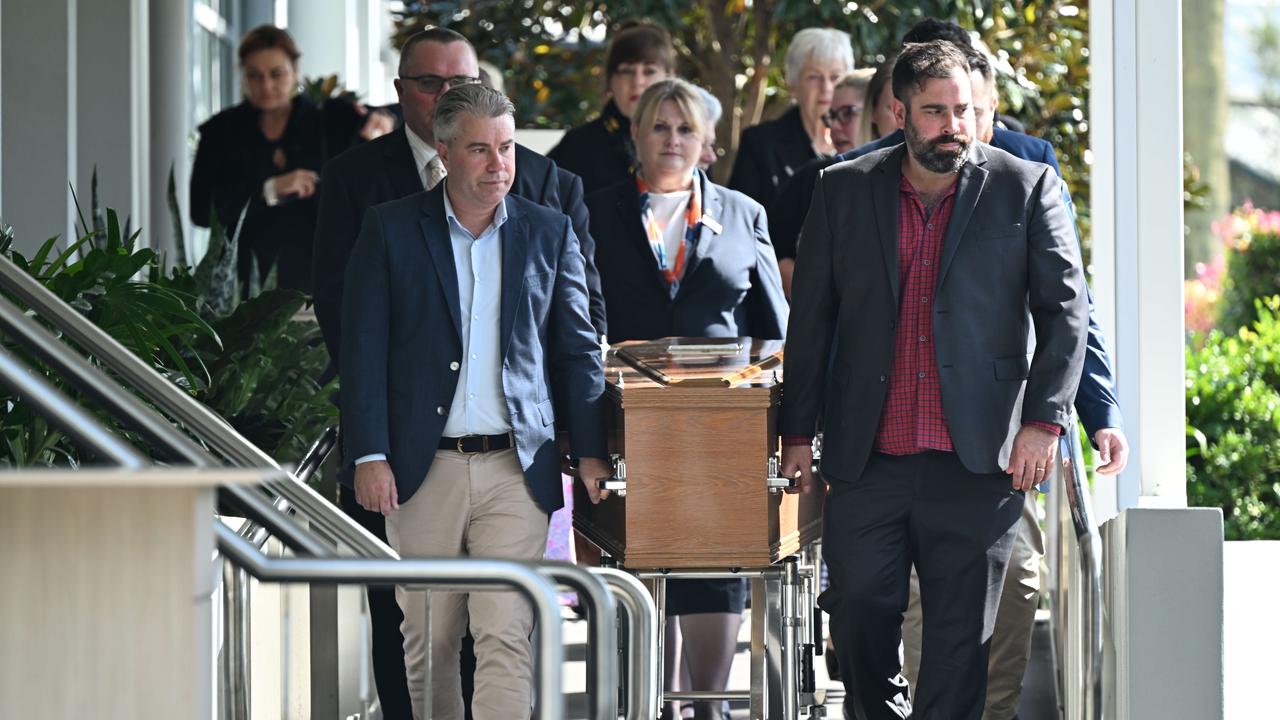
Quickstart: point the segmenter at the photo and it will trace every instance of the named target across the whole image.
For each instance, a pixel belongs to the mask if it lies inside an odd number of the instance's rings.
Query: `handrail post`
[[[626,719],[631,720],[652,720],[659,713],[658,702],[659,685],[657,655],[657,611],[653,599],[641,581],[631,574],[612,568],[592,568],[591,572],[603,579],[618,600],[627,609],[627,646],[630,662],[630,676],[627,683],[628,697]]]
[[[584,568],[564,562],[544,562],[539,565],[539,573],[579,593],[579,600],[587,606],[591,642],[588,648],[588,672],[593,710],[591,717],[601,720],[616,720],[618,716],[618,696],[617,616],[613,601],[613,594],[603,579]]]
[[[1066,623],[1066,647],[1060,651],[1068,668],[1060,668],[1061,673],[1078,664],[1083,674],[1078,689],[1065,682],[1061,684],[1066,692],[1079,692],[1077,702],[1082,720],[1102,720],[1103,645],[1104,637],[1103,614],[1102,563],[1103,555],[1101,536],[1094,517],[1089,489],[1082,480],[1082,475],[1087,472],[1074,421],[1060,439],[1059,446],[1064,483],[1062,489],[1066,500],[1078,553],[1078,566],[1074,568],[1085,587],[1068,587],[1067,602],[1063,604],[1060,590],[1064,575],[1073,570],[1059,565],[1054,607],[1057,623]],[[1077,660],[1072,653],[1076,649],[1084,655]],[[1073,610],[1077,605],[1080,609],[1077,617]],[[1059,540],[1066,534],[1059,531]],[[1075,706],[1068,700],[1067,708]]]

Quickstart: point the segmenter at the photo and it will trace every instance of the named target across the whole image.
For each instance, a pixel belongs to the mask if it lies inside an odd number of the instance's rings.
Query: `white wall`
[[[1275,611],[1275,599],[1280,597],[1280,541],[1228,542],[1224,544],[1224,622],[1225,648],[1224,671],[1225,717],[1229,720],[1241,720],[1274,716],[1276,712],[1276,683],[1280,675],[1280,662],[1276,650],[1280,645],[1280,616]]]

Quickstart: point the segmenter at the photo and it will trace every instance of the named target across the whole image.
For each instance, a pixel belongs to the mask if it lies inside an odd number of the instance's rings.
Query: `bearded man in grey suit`
[[[979,720],[984,704],[988,650],[998,599],[1025,493],[1044,478],[1060,433],[1073,430],[1069,419],[1084,361],[1088,308],[1078,247],[1057,177],[1050,168],[975,142],[971,84],[966,58],[948,42],[908,44],[893,73],[894,107],[907,142],[822,171],[799,243],[786,355],[786,382],[781,421],[784,472],[799,477],[802,491],[812,484],[810,442],[822,417],[824,440],[822,472],[830,487],[824,514],[824,550],[832,584],[819,600],[832,617],[832,635],[848,691],[847,716],[867,720],[910,717]],[[919,570],[923,614],[923,649],[914,714],[898,651],[911,565]]]

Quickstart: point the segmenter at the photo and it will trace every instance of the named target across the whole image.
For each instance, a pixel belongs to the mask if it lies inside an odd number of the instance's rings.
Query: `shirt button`
[[[883,383],[884,382],[886,382],[886,377],[885,375],[881,375],[880,377],[879,375],[879,381]]]
[[[920,378],[924,378],[926,374],[926,373],[922,371],[918,373],[918,377]]]
[[[924,259],[923,262],[924,266],[929,266],[930,264],[930,260],[926,259]]]
[[[473,315],[473,320],[478,320],[480,319],[478,315]]]
[[[472,393],[468,395],[469,400],[470,399],[474,399],[476,394]],[[923,372],[922,375],[923,377]]]
[[[927,296],[921,296],[920,301],[921,303],[927,302],[928,299]]]
[[[928,229],[933,229],[934,227],[935,226],[931,223],[926,225]]]
[[[477,355],[473,353],[472,355],[471,353],[471,359],[475,360],[476,358],[477,360]]]
[[[924,342],[926,342],[926,336],[922,335],[920,336],[919,337],[919,341],[923,343]]]
[[[458,371],[460,368],[460,363],[456,361],[450,363],[449,367],[451,371]]]
[[[442,406],[438,406],[436,409],[437,415],[442,416],[446,415],[446,409]]]

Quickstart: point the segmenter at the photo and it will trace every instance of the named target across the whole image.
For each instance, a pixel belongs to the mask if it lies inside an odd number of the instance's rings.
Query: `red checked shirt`
[[[933,310],[942,244],[953,209],[956,184],[952,185],[929,213],[918,193],[904,175],[899,186],[898,264],[900,299],[892,367],[874,446],[875,451],[892,455],[906,455],[929,451],[954,451],[943,407],[932,325]],[[783,436],[784,445],[810,444],[811,438],[804,436]],[[1062,429],[1054,424],[1033,421],[1025,423],[1060,435]]]
[[[929,450],[952,451],[953,447],[942,405],[940,380],[934,345],[932,319],[942,241],[953,210],[956,184],[952,185],[928,214],[918,193],[904,175],[899,187],[898,264],[900,294],[899,315],[896,326],[894,358],[875,442],[875,451],[895,455],[905,455]]]

